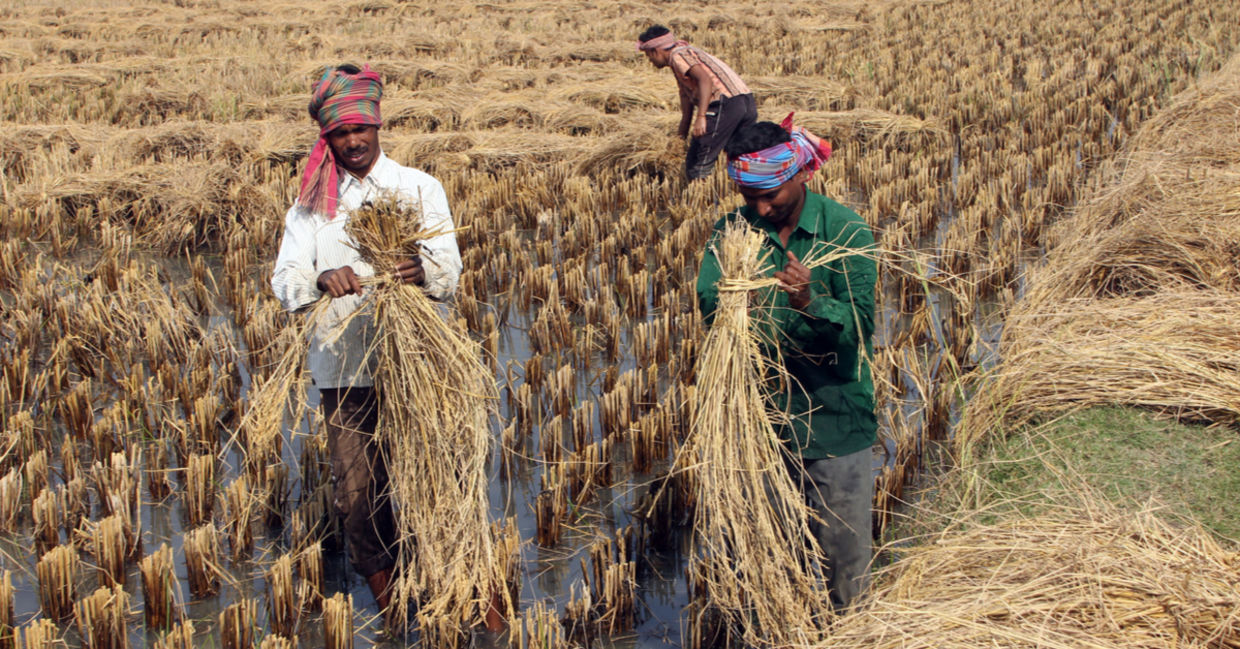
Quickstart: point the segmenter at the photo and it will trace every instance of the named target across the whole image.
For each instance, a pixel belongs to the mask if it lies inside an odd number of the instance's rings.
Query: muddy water
[[[537,436],[525,445],[530,455],[505,459],[498,441],[502,424],[511,418],[503,398],[493,432],[496,442],[490,467],[490,494],[494,519],[515,518],[522,538],[520,609],[542,601],[561,614],[567,602],[585,591],[581,568],[592,543],[601,538],[614,538],[634,521],[631,512],[656,475],[634,475],[618,467],[615,476],[622,481],[598,492],[586,502],[575,505],[558,546],[544,549],[533,542],[538,530],[533,506],[540,489],[541,472]],[[234,561],[227,556],[227,544],[221,540],[221,566],[226,572],[219,595],[195,600],[189,590],[182,543],[187,524],[176,479],[172,497],[154,503],[143,488],[142,539],[144,553],[154,552],[164,542],[172,547],[180,602],[186,617],[195,623],[198,644],[218,645],[218,618],[224,608],[246,598],[257,599],[257,639],[265,632],[267,587],[264,576],[274,559],[289,550],[286,532],[254,523],[255,550],[250,560]],[[672,538],[645,553],[638,561],[638,627],[618,637],[596,639],[605,645],[620,647],[679,647],[682,610],[687,601],[684,577],[686,539],[677,531]],[[366,585],[350,568],[342,548],[324,544],[326,596],[342,591],[353,595],[358,646],[405,647],[417,641],[416,635],[394,637],[380,628],[376,607]],[[0,539],[0,566],[13,572],[16,619],[20,628],[40,614],[33,544],[28,517],[21,524],[24,533]],[[505,369],[511,362],[519,368],[531,355],[524,316],[511,317],[500,339],[498,366]],[[136,562],[128,566],[124,588],[131,595],[130,644],[135,647],[153,646],[156,636],[147,632],[141,618],[143,604],[140,574]],[[306,420],[286,429],[283,450],[291,481],[290,505],[296,505],[301,497],[299,460],[304,442],[311,433]],[[576,373],[578,401],[599,397],[604,361],[593,359],[590,371]],[[301,647],[323,646],[322,630],[315,614],[306,614],[298,630]],[[242,459],[234,448],[223,456],[217,477],[221,488],[238,475]],[[99,585],[89,556],[84,555],[77,592],[80,599]],[[189,275],[181,263],[160,261],[173,287]],[[507,646],[507,636],[480,632],[475,639],[480,646]],[[84,644],[71,618],[60,626],[70,647]],[[233,327],[227,315],[215,315],[203,322],[205,327]],[[624,466],[627,447],[618,444],[615,462]],[[242,394],[249,388],[248,372],[241,366]],[[82,449],[83,468],[89,472],[90,452]],[[310,406],[317,409],[317,390],[309,389]],[[632,359],[625,359],[618,369],[622,372],[633,367]],[[51,487],[62,484],[55,465]],[[215,508],[217,517],[224,507],[219,501]],[[58,447],[50,457],[59,458]]]
[[[626,444],[614,447],[615,484],[596,492],[587,502],[573,504],[563,537],[555,548],[538,547],[534,504],[539,492],[542,471],[537,428],[524,453],[506,458],[498,443],[502,426],[512,418],[503,396],[493,431],[496,443],[490,467],[490,491],[493,519],[515,518],[522,540],[520,610],[541,601],[562,615],[566,603],[586,590],[582,572],[591,543],[602,538],[617,538],[628,526],[640,524],[632,513],[666,467],[666,460],[649,474],[636,474],[629,470]],[[258,638],[266,630],[266,572],[274,559],[288,550],[286,532],[255,525],[255,552],[250,560],[234,562],[222,551],[221,558],[227,577],[219,595],[195,601],[189,591],[182,546],[185,518],[178,493],[160,502],[151,502],[143,491],[142,536],[144,551],[150,553],[167,542],[172,548],[185,616],[195,622],[199,644],[218,643],[218,616],[224,608],[245,598],[257,599]],[[637,557],[637,627],[616,637],[594,638],[597,644],[619,647],[680,647],[688,595],[685,577],[689,540],[685,526],[672,525],[666,537],[645,545]],[[380,629],[374,602],[364,582],[352,572],[341,548],[324,547],[326,595],[344,591],[353,595],[358,646],[403,647],[417,641],[416,636],[393,637]],[[18,626],[24,625],[39,613],[34,551],[27,518],[23,534],[0,539],[0,563],[14,574]],[[511,311],[499,338],[499,378],[515,375],[531,354],[528,316]],[[299,464],[304,440],[312,433],[303,420],[285,431],[284,455],[291,481],[290,505],[300,502]],[[133,647],[152,646],[154,639],[141,621],[142,593],[137,564],[129,566],[125,587],[132,596],[130,642]],[[595,356],[587,369],[576,373],[577,402],[599,399],[606,361]],[[298,630],[301,647],[323,646],[317,614],[306,614]],[[886,311],[879,316],[875,344],[883,345],[901,325],[898,315]],[[222,459],[219,482],[224,486],[236,475],[241,458],[232,450]],[[84,556],[79,597],[97,587],[93,567]],[[160,261],[174,287],[188,275],[182,263]],[[875,452],[875,475],[895,456],[892,443]],[[507,637],[481,632],[475,639],[479,646],[507,646]],[[946,297],[933,293],[929,299],[935,322],[941,324]],[[82,643],[71,620],[61,626],[71,647]],[[228,315],[215,315],[203,322],[208,328],[233,326]],[[913,407],[919,396],[909,389],[899,396],[903,407]],[[993,344],[998,328],[985,328],[983,351]],[[601,438],[600,408],[595,408],[594,440]],[[634,367],[632,356],[622,357],[618,369],[621,373]],[[309,390],[310,405],[317,408],[317,391]],[[241,367],[243,391],[248,387],[248,373]],[[623,335],[632,336],[633,326],[628,326]],[[620,349],[632,349],[627,338]],[[937,324],[933,335],[943,335]]]

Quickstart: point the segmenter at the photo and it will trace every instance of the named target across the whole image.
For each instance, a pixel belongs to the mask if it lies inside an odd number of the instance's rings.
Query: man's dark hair
[[[669,28],[661,24],[657,24],[647,28],[638,38],[639,42],[645,42],[657,37],[661,36],[670,32]]]
[[[773,122],[765,121],[748,125],[737,130],[725,145],[724,150],[729,158],[734,158],[739,156],[756,152],[790,140],[792,136],[781,126]]]
[[[355,75],[361,72],[361,68],[351,63],[346,63],[339,65],[336,69],[340,72],[347,74]]]

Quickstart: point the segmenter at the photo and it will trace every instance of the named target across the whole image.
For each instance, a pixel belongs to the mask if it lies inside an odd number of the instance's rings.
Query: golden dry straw
[[[252,523],[262,497],[261,492],[256,494],[251,487],[249,478],[244,474],[239,476],[224,489],[224,499],[226,508],[225,525],[226,534],[229,540],[230,552],[233,561],[244,559],[252,553],[254,542]]]
[[[296,556],[296,568],[298,579],[297,588],[298,600],[303,611],[317,610],[321,607],[323,598],[323,563],[321,543],[316,541],[307,547]]]
[[[274,634],[266,634],[259,644],[259,649],[296,649],[298,645],[294,639]]]
[[[1234,261],[1240,253],[1240,197],[1234,189],[1240,178],[1240,148],[1215,135],[1237,129],[1236,105],[1240,102],[1240,56],[1234,56],[1221,71],[1176,98],[1170,106],[1143,125],[1131,142],[1131,150],[1099,174],[1100,179],[1070,217],[1052,232],[1046,261],[1029,272],[1027,292],[1010,312],[999,350],[1004,362],[983,382],[965,412],[955,443],[966,458],[974,444],[1001,428],[1017,426],[1042,413],[1059,413],[1071,408],[1108,403],[1137,405],[1192,419],[1229,423],[1240,418],[1240,385],[1234,379],[1240,343],[1226,320],[1240,298],[1240,274]]]
[[[294,557],[290,554],[285,554],[280,556],[266,573],[268,626],[276,634],[295,638],[301,610],[293,580],[294,570],[293,571]]]
[[[324,643],[325,649],[352,649],[354,640],[353,602],[351,594],[337,593],[323,601],[323,621]]]
[[[74,538],[80,523],[86,516],[89,510],[89,504],[90,492],[84,478],[78,477],[71,480],[63,486],[63,490],[57,489],[61,499],[60,508],[64,515],[62,521],[62,528],[69,538]]]
[[[14,532],[21,510],[21,497],[23,490],[23,481],[21,469],[14,467],[0,479],[0,531],[9,532]]]
[[[125,581],[125,571],[127,548],[123,520],[119,515],[113,514],[90,526],[88,531],[91,550],[97,563],[97,569],[100,583],[106,586],[123,586]]]
[[[600,631],[610,635],[631,630],[636,623],[636,564],[628,559],[626,548],[626,532],[621,532],[615,544],[609,538],[596,541],[590,548],[590,562],[588,568],[583,558],[581,567],[588,594],[585,600],[590,603],[580,607],[588,617],[588,621]]]
[[[262,482],[262,490],[265,494],[265,501],[262,508],[262,520],[269,529],[278,529],[283,527],[287,513],[289,496],[291,489],[289,482],[289,470],[287,465],[282,464],[266,466]]]
[[[175,632],[173,625],[180,617],[176,599],[179,592],[179,584],[174,571],[172,550],[167,543],[161,543],[159,549],[143,558],[139,564],[142,585],[144,618],[147,628],[151,630],[161,630],[170,629]]]
[[[147,480],[147,489],[152,499],[158,502],[164,500],[172,493],[173,485],[169,477],[170,469],[167,445],[161,440],[155,444],[153,452],[149,454],[147,464],[144,470]]]
[[[257,623],[257,599],[247,598],[225,608],[219,615],[219,623],[221,646],[225,649],[254,649],[254,633]]]
[[[743,2],[601,4],[575,14],[556,3],[458,3],[419,13],[413,3],[365,0],[342,6],[322,4],[157,3],[139,16],[124,3],[16,3],[0,20],[0,118],[0,284],[6,288],[0,363],[0,411],[67,398],[65,391],[91,376],[85,416],[47,425],[96,439],[106,455],[133,430],[90,425],[121,391],[128,408],[137,404],[130,388],[148,368],[167,386],[140,409],[148,423],[183,419],[151,412],[188,408],[185,444],[174,464],[184,467],[187,454],[217,451],[199,441],[237,423],[227,388],[169,355],[181,340],[174,328],[135,326],[136,300],[98,301],[77,278],[94,263],[90,238],[102,239],[96,286],[122,286],[127,264],[152,244],[166,249],[201,243],[224,258],[224,276],[215,290],[194,261],[192,287],[164,276],[150,295],[174,294],[191,317],[223,306],[241,328],[272,302],[257,279],[279,235],[281,206],[297,193],[298,166],[313,140],[305,122],[305,82],[340,57],[340,12],[358,29],[345,48],[373,64],[386,81],[384,151],[439,176],[470,233],[462,238],[472,300],[495,305],[503,340],[518,330],[507,317],[522,305],[520,285],[540,282],[534,300],[555,284],[569,312],[594,299],[593,335],[580,328],[566,357],[582,378],[584,350],[601,346],[609,364],[619,364],[633,315],[652,305],[656,313],[693,311],[691,268],[711,225],[703,216],[730,187],[723,172],[685,189],[675,131],[675,92],[665,71],[653,70],[629,43],[637,16],[655,17],[733,65],[755,91],[762,119],[778,119],[791,110],[837,145],[831,170],[812,182],[858,208],[894,248],[908,248],[924,237],[942,236],[937,262],[1011,303],[1014,251],[1035,249],[1099,163],[1130,142],[1140,123],[1183,87],[1200,84],[1236,46],[1240,3],[1219,1],[1101,0],[1096,3],[1016,2],[999,12],[980,2],[791,3],[776,13]],[[1200,125],[1195,115],[1170,111],[1162,130],[1173,144],[1196,132],[1214,140],[1205,156],[1222,160],[1235,145],[1234,128]],[[316,491],[293,528],[297,549],[330,509]],[[924,309],[896,341],[903,348],[931,338],[937,327]],[[1136,189],[1167,187],[1191,175],[1170,168]],[[248,349],[273,351],[249,368],[256,380],[272,367],[279,350],[266,344]],[[650,389],[644,382],[622,426],[641,420]],[[44,351],[30,344],[31,323],[48,323]],[[680,357],[674,380],[692,381],[692,353]],[[954,331],[945,345],[957,359],[970,344]],[[63,327],[56,303],[77,324],[97,318],[107,326]],[[50,252],[67,263],[49,274],[37,258]],[[918,439],[907,435],[899,452],[912,465]],[[959,314],[973,317],[991,298],[982,294]],[[924,305],[916,290],[887,299]],[[270,462],[269,451],[256,444],[251,463]],[[686,319],[677,334],[693,340],[697,325]],[[293,387],[275,391],[283,401],[305,393]],[[1235,238],[1211,236],[1220,248]],[[535,406],[531,427],[544,419]],[[1219,99],[1214,110],[1235,110]]]
[[[363,258],[371,262],[381,280],[369,291],[377,332],[373,352],[375,359],[375,384],[380,390],[379,435],[389,468],[391,496],[398,513],[400,570],[394,586],[394,611],[397,623],[404,623],[408,604],[418,602],[418,621],[428,642],[453,644],[458,634],[450,629],[482,621],[495,593],[506,594],[504,564],[497,555],[489,512],[486,463],[490,452],[490,414],[498,400],[497,389],[478,344],[419,287],[385,281],[399,261],[419,253],[419,242],[439,233],[422,230],[420,213],[389,196],[355,210],[346,226]]]
[[[542,601],[538,602],[526,609],[513,633],[516,637],[514,643],[517,649],[567,649],[571,646],[564,636],[564,630],[554,609]]]
[[[24,628],[24,640],[21,645],[25,649],[58,649],[67,645],[60,637],[58,629],[52,620],[45,618],[37,618]]]
[[[876,576],[881,585],[861,608],[837,620],[830,637],[818,647],[884,649],[994,647],[1003,648],[1240,647],[1240,602],[1235,585],[1240,555],[1224,549],[1202,528],[1161,520],[1152,508],[1130,513],[1099,507],[1066,506],[1044,517],[1011,519],[940,534],[920,546],[899,551],[901,558]]]
[[[49,484],[49,469],[46,449],[38,449],[26,462],[24,468],[28,490],[32,500],[38,496]]]
[[[14,592],[11,570],[0,570],[0,647],[15,649],[17,645],[17,639],[15,627],[14,608]]]
[[[810,513],[784,462],[786,451],[771,421],[765,387],[771,372],[778,370],[762,352],[760,341],[751,326],[749,287],[766,284],[759,254],[764,234],[735,219],[715,243],[723,279],[714,321],[703,342],[695,371],[697,383],[690,434],[676,464],[692,472],[696,489],[694,572],[705,582],[710,607],[721,614],[748,645],[767,646],[802,644],[818,639],[827,625],[831,609],[825,586],[817,570],[824,560],[809,527]]]
[[[216,468],[216,457],[212,454],[196,454],[189,457],[185,475],[185,487],[183,499],[186,518],[190,526],[203,525],[211,520],[217,489],[215,472]]]
[[[1240,420],[1240,340],[1236,336],[1235,315],[1240,306],[1240,294],[1211,290],[1185,290],[1138,298],[1080,299],[1061,301],[1054,312],[1033,315],[1015,314],[1008,321],[1009,340],[1003,365],[990,375],[988,387],[970,403],[966,422],[980,426],[958,443],[969,444],[1002,421],[1009,426],[1022,424],[1039,415],[1054,415],[1073,408],[1112,404],[1140,406],[1194,420],[1233,422]]]
[[[130,449],[129,454],[118,452],[111,454],[110,461],[105,465],[97,460],[92,471],[102,509],[106,515],[120,515],[126,543],[125,558],[136,558],[140,552],[141,544],[140,530],[141,522],[141,451],[136,445]]]
[[[194,627],[192,621],[188,620],[184,620],[175,624],[167,631],[159,635],[154,644],[154,649],[194,649]]]
[[[129,644],[126,620],[129,610],[130,597],[121,584],[108,587],[103,587],[76,603],[76,623],[85,646],[91,649],[128,649]]]
[[[79,562],[77,551],[72,545],[60,545],[45,553],[36,564],[36,572],[39,584],[39,594],[41,610],[51,620],[65,620],[73,614],[73,604],[76,598],[76,585]]]
[[[199,599],[211,596],[219,592],[223,572],[220,564],[219,551],[218,530],[212,522],[186,532],[183,543],[187,576],[191,594]]]
[[[271,466],[282,464],[281,452],[285,422],[301,420],[307,410],[306,390],[300,388],[304,380],[306,355],[309,348],[308,333],[330,304],[330,297],[325,297],[311,307],[304,318],[290,318],[287,325],[278,329],[261,353],[275,358],[273,362],[257,371],[246,399],[245,413],[237,429],[237,434],[245,452],[246,470],[260,479]]]

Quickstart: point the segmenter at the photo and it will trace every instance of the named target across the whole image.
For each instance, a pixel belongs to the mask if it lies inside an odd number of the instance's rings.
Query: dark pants
[[[734,132],[744,126],[756,122],[757,117],[755,100],[752,94],[745,94],[727,98],[723,98],[709,103],[706,113],[706,134],[692,138],[687,149],[685,166],[687,178],[691,181],[709,176],[721,151]]]
[[[348,542],[349,559],[355,570],[365,578],[393,566],[396,536],[393,513],[388,493],[388,476],[385,461],[375,435],[378,416],[377,400],[371,388],[320,389],[322,410],[326,423],[331,461],[335,508]]]
[[[800,485],[814,511],[825,523],[811,522],[811,529],[826,556],[829,596],[835,610],[841,611],[849,606],[858,594],[867,588],[869,583],[869,567],[872,551],[872,506],[874,486],[871,449],[867,448],[845,456],[805,461],[799,476]]]

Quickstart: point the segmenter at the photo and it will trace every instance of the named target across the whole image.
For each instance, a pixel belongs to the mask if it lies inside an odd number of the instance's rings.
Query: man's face
[[[657,68],[662,68],[667,66],[669,61],[669,56],[670,50],[662,49],[650,49],[648,50],[643,50],[644,53],[653,66]]]
[[[326,139],[338,164],[358,178],[364,178],[372,168],[380,152],[377,125],[347,124],[338,127],[327,134]]]
[[[766,189],[738,186],[738,190],[747,204],[759,217],[775,226],[795,225],[800,215],[805,196],[805,185],[808,175],[803,171],[796,174],[792,178],[775,188]]]

